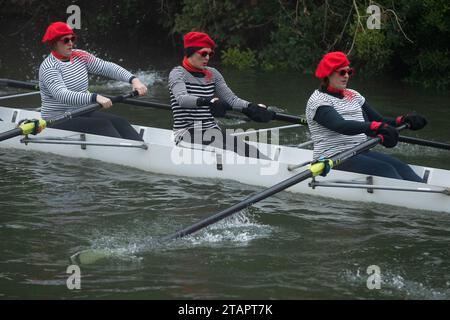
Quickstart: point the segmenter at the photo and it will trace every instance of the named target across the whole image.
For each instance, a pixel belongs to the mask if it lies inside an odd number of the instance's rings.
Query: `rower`
[[[234,108],[241,109],[244,114],[259,122],[268,122],[274,118],[275,113],[262,104],[251,103],[236,96],[227,85],[221,73],[214,68],[206,66],[213,56],[216,44],[206,33],[196,32],[190,32],[184,35],[184,58],[181,66],[173,68],[169,76],[169,89],[173,114],[173,127],[176,145],[182,141],[190,144],[197,143],[223,149],[231,150],[242,156],[265,159],[270,159],[253,146],[243,142],[237,137],[231,136],[223,132],[213,116],[224,116],[227,110]]]
[[[388,148],[394,147],[398,141],[398,132],[395,127],[407,123],[411,130],[419,130],[427,124],[427,120],[419,114],[412,113],[394,118],[384,117],[371,107],[363,96],[356,91],[347,88],[348,81],[353,72],[346,55],[342,52],[332,52],[325,55],[319,63],[315,73],[316,77],[322,80],[319,89],[314,91],[307,102],[306,113],[309,128],[314,145],[313,159],[328,158],[339,153],[350,149],[366,140],[368,136],[377,136],[381,137],[380,143]],[[366,151],[349,159],[334,169],[391,178],[422,182],[421,178],[415,173],[409,165],[389,155],[374,151]]]
[[[42,119],[49,119],[64,113],[72,111],[82,106],[97,102],[106,110],[113,105],[111,100],[99,94],[88,92],[88,74],[102,75],[120,81],[129,82],[141,97],[147,93],[147,88],[139,79],[117,64],[103,60],[85,51],[74,49],[74,45],[77,37],[69,25],[62,22],[55,22],[49,25],[42,40],[43,43],[47,43],[51,51],[47,58],[41,63],[39,71],[39,82],[42,104],[41,113]],[[126,119],[109,113],[94,111],[85,115],[70,119],[53,127],[59,129],[95,134],[119,138],[142,141],[142,139]]]

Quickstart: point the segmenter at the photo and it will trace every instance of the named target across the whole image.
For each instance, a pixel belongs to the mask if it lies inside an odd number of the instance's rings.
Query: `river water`
[[[0,298],[243,299],[450,299],[450,215],[443,213],[415,210],[376,204],[365,204],[332,200],[283,192],[271,197],[232,217],[192,236],[166,245],[155,245],[155,239],[221,210],[262,189],[230,181],[219,181],[162,175],[90,160],[77,160],[46,154],[0,148]],[[356,77],[350,85],[362,93],[374,107],[384,114],[393,116],[414,110],[427,116],[429,124],[424,130],[405,134],[450,143],[448,93],[415,88],[387,78],[363,80]],[[311,75],[275,72],[271,73],[229,71],[219,66],[232,90],[245,99],[279,107],[286,113],[303,114],[306,100],[318,84]],[[136,72],[150,87],[148,100],[168,103],[167,74],[179,59],[177,53],[152,48],[116,48],[112,50],[101,48],[95,52]],[[1,78],[36,79],[41,56],[24,51],[15,55],[2,52]],[[403,144],[387,151],[408,162],[450,169],[449,152]],[[125,116],[135,124],[171,128],[171,113],[118,104],[110,111]],[[69,290],[66,285],[69,256],[86,248],[109,252],[107,257],[94,263],[81,266],[81,290]],[[91,90],[102,93],[119,94],[128,90],[128,86],[115,81],[93,80]],[[303,141],[307,138],[304,127],[283,132],[282,143],[293,144]],[[38,107],[40,102],[38,96],[1,101],[2,106]],[[367,267],[377,265],[381,273],[381,289],[369,289]],[[264,127],[226,119],[221,125],[232,128]],[[1,95],[24,91],[0,88]]]

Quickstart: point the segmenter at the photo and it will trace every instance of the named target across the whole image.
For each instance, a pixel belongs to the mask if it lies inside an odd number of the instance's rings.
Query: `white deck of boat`
[[[265,187],[269,187],[304,170],[304,167],[294,171],[287,171],[288,165],[303,163],[312,159],[312,150],[275,145],[257,144],[263,152],[268,146],[272,151],[271,155],[279,154],[277,161],[270,161],[251,159],[237,156],[234,152],[217,149],[205,152],[200,149],[185,148],[174,145],[172,130],[134,125],[137,132],[144,130],[143,140],[150,147],[146,150],[134,148],[106,147],[89,146],[83,151],[79,145],[48,145],[31,143],[27,145],[20,143],[21,136],[0,142],[0,147],[14,148],[52,153],[72,157],[88,158],[133,167],[144,170],[158,173],[185,176],[235,180],[242,183]],[[308,180],[289,188],[290,191],[353,201],[375,202],[428,210],[450,212],[450,196],[442,194],[429,194],[413,192],[377,190],[373,193],[368,193],[366,189],[349,189],[333,187],[329,188],[321,187],[313,189],[308,186]],[[412,188],[448,188],[450,180],[450,171],[441,169],[416,166],[411,166],[422,177],[426,169],[429,173],[428,184],[378,177],[374,177],[374,184],[388,186]],[[12,120],[15,111],[15,123],[21,119],[40,118],[40,113],[25,110],[0,107],[0,133],[16,127]],[[317,176],[317,181],[344,180],[352,180],[365,181],[366,175],[333,170],[325,178]],[[133,141],[87,134],[86,141],[93,141],[103,143],[137,143]],[[36,137],[40,138],[78,134],[72,132],[47,128]],[[183,155],[187,158],[199,157],[203,160],[198,163],[175,163],[173,154]],[[276,165],[277,170],[267,175],[262,174],[264,168]],[[223,161],[223,169],[218,169],[218,157],[219,153]],[[235,162],[227,163],[225,157],[235,158]]]

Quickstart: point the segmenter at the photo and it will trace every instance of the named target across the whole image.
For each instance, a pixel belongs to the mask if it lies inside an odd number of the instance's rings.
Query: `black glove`
[[[211,114],[215,117],[223,117],[226,115],[226,111],[228,110],[232,110],[232,107],[226,102],[219,99],[216,99],[210,106],[210,110]]]
[[[409,125],[409,129],[414,130],[419,130],[426,126],[427,122],[426,118],[414,112],[411,113],[400,117],[399,117],[397,121],[396,120],[397,124],[402,124],[406,123]]]
[[[226,115],[226,111],[228,110],[232,110],[231,106],[227,103],[217,98],[210,99],[204,98],[198,98],[197,101],[197,106],[209,106],[211,114],[215,117],[223,117]]]
[[[365,133],[368,135],[373,137],[377,136],[381,138],[380,144],[388,148],[392,148],[396,146],[398,142],[399,134],[397,129],[393,127],[388,125],[387,123],[383,122],[372,121],[370,125],[370,129]]]
[[[383,127],[378,130],[378,135],[381,139],[380,143],[384,146],[388,148],[392,148],[396,146],[398,142],[399,134],[396,128],[395,128],[391,126],[385,126],[387,127]]]
[[[256,122],[268,122],[274,119],[275,117],[275,112],[266,108],[259,106],[258,105],[254,103],[250,103],[247,108],[243,108],[242,112],[252,120]]]

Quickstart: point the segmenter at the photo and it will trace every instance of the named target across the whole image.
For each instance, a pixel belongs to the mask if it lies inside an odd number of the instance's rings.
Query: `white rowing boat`
[[[230,151],[193,145],[176,146],[173,141],[173,134],[171,130],[140,126],[134,126],[144,139],[144,144],[140,142],[95,135],[79,133],[48,128],[37,136],[16,137],[0,142],[0,147],[47,152],[74,158],[88,158],[157,173],[181,176],[234,180],[245,184],[269,187],[292,176],[306,168],[298,165],[312,160],[312,150],[284,146],[259,143],[257,145],[260,150],[271,156],[272,161],[241,157]],[[424,177],[424,183],[412,182],[333,170],[325,177],[320,176],[294,185],[288,191],[349,201],[372,202],[415,209],[436,211],[450,213],[450,171],[441,169],[413,165],[412,167],[420,177]],[[41,118],[38,112],[4,107],[0,107],[0,133],[14,128],[21,119]]]

